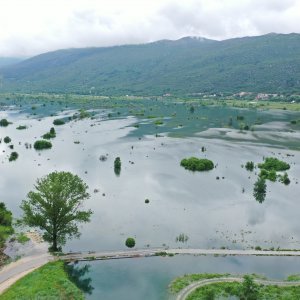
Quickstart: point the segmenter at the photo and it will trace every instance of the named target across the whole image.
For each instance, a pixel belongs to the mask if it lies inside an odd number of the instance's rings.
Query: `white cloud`
[[[180,0],[0,0],[0,56],[28,56],[57,49],[73,47],[106,46],[133,43],[140,43],[163,39],[174,39],[190,35],[202,36],[215,39],[222,39],[250,35],[258,35],[273,32],[287,33],[292,32],[300,32],[300,0],[292,0]]]

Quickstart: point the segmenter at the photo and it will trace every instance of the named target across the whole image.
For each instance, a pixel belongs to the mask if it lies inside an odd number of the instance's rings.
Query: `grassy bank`
[[[231,296],[241,297],[243,295],[251,293],[254,298],[248,298],[251,299],[263,300],[274,299],[284,299],[295,300],[300,299],[300,286],[294,285],[296,286],[286,286],[270,285],[265,285],[253,282],[254,279],[263,280],[267,280],[267,278],[254,274],[244,277],[244,281],[242,283],[236,282],[232,282],[212,283],[198,288],[188,295],[187,300],[214,299],[219,299],[219,297],[227,298]],[[211,274],[205,273],[203,274],[189,274],[174,279],[169,286],[169,290],[171,294],[177,294],[186,287],[194,282],[208,279],[229,277],[231,274]],[[285,280],[288,282],[295,281],[299,282],[299,275],[291,275]]]
[[[189,295],[186,299],[189,300],[194,300],[207,299],[208,295],[217,299],[217,297],[225,297],[234,296],[239,297],[241,288],[243,284],[234,282],[232,283],[223,283],[218,283],[205,286],[197,289]],[[269,286],[258,285],[258,291],[257,300],[280,299],[298,300],[300,296],[300,286],[289,287]]]
[[[202,274],[189,274],[176,278],[170,283],[169,288],[170,292],[175,294],[176,293],[177,293],[192,283],[197,281],[202,280],[216,278],[220,278],[229,276],[229,274],[212,274],[204,273]]]
[[[1,300],[24,299],[46,299],[75,300],[79,300],[84,299],[84,294],[74,283],[70,281],[68,275],[65,271],[63,262],[58,261],[56,262],[51,262],[27,275],[19,280],[1,295]]]

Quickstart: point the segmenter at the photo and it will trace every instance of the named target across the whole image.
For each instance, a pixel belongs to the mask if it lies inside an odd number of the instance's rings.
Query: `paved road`
[[[230,282],[243,282],[243,278],[239,277],[225,277],[223,278],[216,278],[197,281],[191,284],[182,290],[178,295],[176,299],[177,300],[184,300],[193,292],[198,288],[208,285],[217,283]],[[268,285],[289,286],[299,286],[300,282],[293,282],[279,281],[263,280],[255,279],[254,282],[264,285]]]
[[[217,249],[160,249],[148,249],[136,250],[118,251],[100,252],[72,253],[64,255],[60,257],[63,260],[69,261],[76,260],[96,260],[107,259],[130,258],[143,257],[150,256],[154,256],[158,252],[164,252],[167,254],[175,254],[198,255],[236,255],[240,256],[244,255],[257,256],[300,256],[300,251],[269,251],[247,250],[239,250]]]

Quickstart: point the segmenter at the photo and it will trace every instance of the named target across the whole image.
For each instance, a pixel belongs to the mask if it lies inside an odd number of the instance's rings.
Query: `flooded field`
[[[177,101],[139,100],[63,101],[1,99],[1,118],[13,123],[6,127],[0,127],[0,170],[0,197],[17,218],[21,212],[19,205],[29,191],[33,189],[35,180],[55,170],[69,171],[79,175],[89,186],[90,198],[85,205],[94,211],[91,222],[82,226],[80,239],[67,242],[63,251],[88,251],[124,249],[126,237],[131,236],[135,238],[137,248],[151,247],[238,248],[246,249],[251,247],[300,249],[299,216],[300,132],[299,123],[291,124],[292,120],[300,120],[300,112],[230,108],[225,106],[208,106],[203,103],[186,103]],[[90,275],[94,289],[89,299],[99,299],[98,295],[104,293],[104,299],[163,299],[168,282],[175,276],[193,272],[250,272],[261,273],[275,277],[282,277],[287,273],[296,272],[300,262],[297,258],[174,257],[91,263]],[[288,174],[291,181],[289,185],[267,181],[267,197],[261,205],[253,198],[253,186],[259,171],[249,172],[243,167],[247,161],[262,163],[264,157],[276,157],[290,164]],[[180,166],[180,160],[191,156],[211,159],[216,166],[212,171],[195,173],[186,170]],[[57,137],[52,140],[53,149],[38,151],[29,146],[49,130],[55,127]],[[120,176],[115,175],[113,163],[116,156],[121,158],[122,166]],[[20,154],[16,161],[9,162],[8,157],[13,150]],[[64,119],[66,123],[60,126],[53,126],[54,119]],[[175,240],[181,233],[188,237],[184,243]],[[145,282],[136,284],[141,289],[135,289],[131,278]],[[3,143],[6,135],[12,139],[9,144]],[[28,129],[17,130],[22,125]],[[9,148],[10,143],[14,145],[14,150]]]

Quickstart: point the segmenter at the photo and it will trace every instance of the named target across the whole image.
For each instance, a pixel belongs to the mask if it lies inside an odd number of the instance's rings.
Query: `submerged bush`
[[[195,157],[192,157],[188,158],[182,159],[180,165],[184,167],[186,169],[193,171],[206,171],[211,170],[214,168],[214,164],[211,160],[205,159],[200,159]]]
[[[289,185],[290,184],[290,180],[287,173],[285,171],[284,175],[279,175],[280,181],[281,182],[286,185]]]
[[[116,175],[120,175],[121,169],[121,162],[120,157],[117,157],[114,162],[114,170]]]
[[[41,137],[44,139],[49,139],[54,138],[56,137],[56,133],[54,128],[52,127],[49,132],[48,132]]]
[[[64,125],[65,123],[66,122],[62,119],[55,119],[53,122],[54,125]]]
[[[1,119],[0,122],[0,126],[3,127],[7,127],[9,125],[9,121],[8,123],[7,119]]]
[[[17,152],[12,152],[10,155],[9,160],[10,162],[13,161],[17,160],[18,156],[19,156]]]
[[[251,173],[254,169],[254,162],[252,161],[248,161],[245,166],[246,170],[251,171]]]
[[[133,248],[135,246],[135,242],[136,243],[134,238],[130,237],[126,239],[125,244],[128,248]]]
[[[52,143],[48,141],[44,140],[37,140],[34,144],[34,148],[37,150],[49,149],[52,148]]]
[[[11,142],[11,138],[7,136],[6,137],[5,136],[3,140],[5,144],[6,142],[7,144]]]

